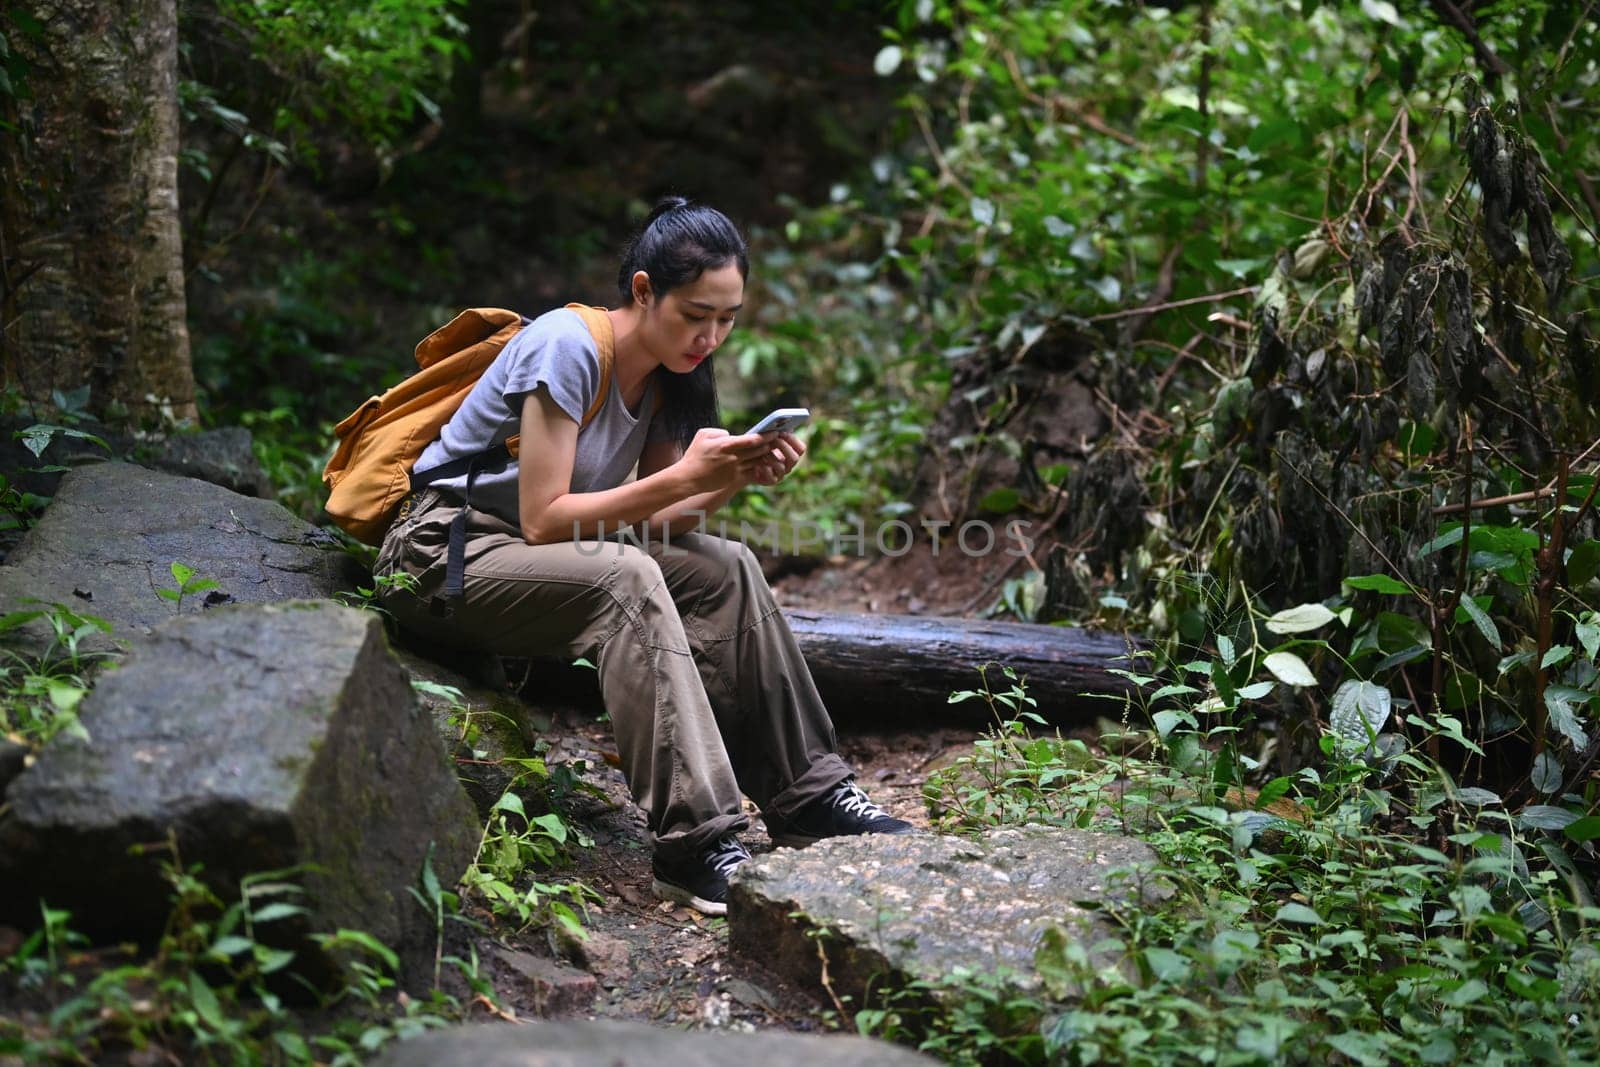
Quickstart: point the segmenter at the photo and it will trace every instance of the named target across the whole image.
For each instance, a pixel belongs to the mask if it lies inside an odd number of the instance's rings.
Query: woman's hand
[[[748,482],[755,484],[774,486],[781,481],[792,471],[806,451],[806,446],[792,433],[786,431],[775,435],[762,435],[762,439],[771,441],[771,447],[752,461],[749,467]]]
[[[752,481],[758,468],[772,462],[773,450],[769,435],[731,435],[724,429],[707,427],[698,431],[679,462],[683,465],[684,472],[696,492],[716,492],[737,488]]]

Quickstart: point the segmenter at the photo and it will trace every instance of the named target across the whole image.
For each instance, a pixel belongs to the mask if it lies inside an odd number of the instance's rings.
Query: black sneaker
[[[852,779],[846,779],[823,797],[809,804],[787,819],[768,814],[763,814],[769,835],[775,844],[790,847],[804,847],[824,838],[830,837],[865,834],[908,834],[914,832],[914,827],[906,821],[891,816],[871,801]]]
[[[652,858],[653,890],[658,897],[683,904],[703,914],[718,916],[727,914],[728,879],[737,867],[751,858],[750,853],[737,837],[731,835],[720,839],[693,856],[666,861],[657,856]]]

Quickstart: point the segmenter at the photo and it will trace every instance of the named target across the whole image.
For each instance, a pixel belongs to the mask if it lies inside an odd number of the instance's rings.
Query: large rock
[[[613,1021],[561,1021],[518,1026],[482,1024],[432,1032],[395,1044],[373,1062],[373,1067],[749,1067],[753,1064],[770,1067],[928,1067],[939,1061],[890,1044],[852,1036],[825,1036],[772,1032],[741,1034],[668,1030],[637,1023]]]
[[[362,929],[399,950],[415,967],[432,956],[433,925],[412,895],[428,852],[440,883],[453,886],[473,856],[480,825],[449,765],[430,717],[418,707],[405,673],[390,653],[378,615],[328,602],[295,602],[268,606],[233,606],[170,621],[137,643],[120,668],[105,673],[79,709],[90,740],[59,734],[9,786],[0,823],[0,917],[36,920],[39,898],[72,911],[74,928],[121,938],[158,932],[170,908],[163,860],[202,865],[204,879],[225,897],[238,897],[240,877],[253,872],[298,867],[307,929]],[[306,943],[297,945],[301,972],[322,980],[336,973],[336,964]],[[278,923],[259,926],[257,934],[295,939],[301,933]],[[170,833],[176,854],[162,848]]]
[[[116,639],[136,636],[179,614],[193,614],[215,603],[258,603],[325,596],[354,586],[360,574],[332,536],[298,519],[277,503],[243,496],[211,484],[120,463],[97,463],[71,471],[63,479],[49,508],[0,569],[0,613],[54,603],[110,621]],[[157,590],[176,586],[170,568],[175,561],[193,569],[196,579],[213,579],[220,587],[174,602],[159,595]],[[4,635],[7,645],[40,654],[51,645],[51,629],[41,620]]]
[[[0,416],[0,474],[17,490],[47,497],[55,494],[65,470],[110,459],[132,459],[167,472],[211,482],[248,496],[271,498],[272,488],[254,453],[252,435],[247,428],[234,426],[174,434],[144,441],[85,417],[51,427],[36,419]],[[37,455],[26,443],[30,436],[40,451]],[[47,426],[32,436],[27,431],[42,424]]]
[[[1147,873],[1158,861],[1152,849],[1135,839],[1054,827],[1032,826],[988,831],[977,838],[926,835],[849,837],[825,840],[804,850],[779,849],[741,865],[730,886],[730,947],[800,984],[821,985],[818,941],[827,958],[828,985],[836,995],[852,994],[860,1004],[869,990],[919,980],[937,984],[960,968],[999,977],[1027,993],[1042,985],[1033,962],[1044,932],[1053,928],[1089,947],[1112,932],[1093,908],[1112,901],[1154,903],[1170,895],[1170,887]]]
[[[235,426],[169,436],[155,445],[148,456],[151,465],[168,472],[209,482],[250,497],[272,498],[272,486],[254,453],[252,435],[248,429]]]

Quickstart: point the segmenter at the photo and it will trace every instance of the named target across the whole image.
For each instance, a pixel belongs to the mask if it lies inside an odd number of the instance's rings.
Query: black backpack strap
[[[511,457],[509,450],[503,443],[483,452],[453,460],[422,472],[413,472],[410,480],[412,492],[441,480],[453,479],[465,473],[467,479],[462,506],[452,520],[448,536],[446,578],[444,592],[447,599],[458,599],[464,592],[464,563],[467,514],[473,484],[477,476],[483,469],[493,466],[502,468]]]

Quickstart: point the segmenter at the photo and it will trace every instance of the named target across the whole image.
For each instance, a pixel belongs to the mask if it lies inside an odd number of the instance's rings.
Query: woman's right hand
[[[724,429],[707,427],[698,431],[686,450],[680,462],[696,492],[716,492],[736,487],[750,480],[754,467],[771,452],[772,445],[760,435],[748,434],[734,436]]]

